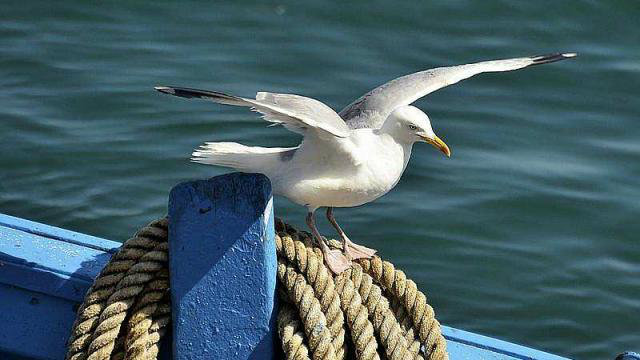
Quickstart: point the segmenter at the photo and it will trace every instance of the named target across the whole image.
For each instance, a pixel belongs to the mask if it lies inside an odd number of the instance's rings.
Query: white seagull
[[[340,273],[349,267],[352,259],[369,258],[374,255],[375,250],[353,243],[336,222],[332,211],[334,207],[354,207],[370,202],[389,192],[399,181],[408,163],[414,142],[428,142],[447,156],[451,154],[448,146],[434,133],[429,118],[424,112],[409,104],[430,93],[480,73],[510,71],[534,65],[549,63],[575,57],[575,52],[547,55],[480,62],[456,66],[436,68],[407,75],[388,82],[363,95],[338,113],[319,101],[298,95],[258,92],[255,99],[244,98],[219,92],[167,86],[154,87],[157,91],[181,97],[206,99],[222,104],[248,107],[262,114],[265,120],[284,127],[303,136],[301,144],[295,147],[281,148],[254,147],[232,142],[207,142],[192,153],[192,162],[229,167],[240,171],[263,173],[271,180],[274,194],[282,195],[294,202],[308,208],[306,221],[323,252],[326,263],[334,273]],[[329,248],[315,226],[314,212],[321,207],[326,207],[328,219],[338,233],[343,243],[343,251]]]

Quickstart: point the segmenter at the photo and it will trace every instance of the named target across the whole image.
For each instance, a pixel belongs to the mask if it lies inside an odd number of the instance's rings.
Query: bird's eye
[[[409,123],[408,128],[413,131],[417,130],[417,126],[413,125],[414,124],[410,124]]]

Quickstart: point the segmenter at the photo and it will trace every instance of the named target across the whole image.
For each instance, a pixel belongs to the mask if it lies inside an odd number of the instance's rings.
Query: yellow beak
[[[447,144],[438,137],[434,135],[434,138],[428,138],[424,137],[425,141],[429,143],[439,150],[448,157],[452,156],[451,155],[451,152]]]

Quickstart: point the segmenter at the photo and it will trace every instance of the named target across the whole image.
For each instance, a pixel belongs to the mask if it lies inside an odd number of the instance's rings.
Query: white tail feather
[[[202,164],[215,165],[233,168],[241,171],[254,172],[258,172],[267,174],[276,166],[280,159],[282,153],[296,148],[275,148],[253,147],[231,142],[207,142],[194,151],[192,155],[191,161]]]

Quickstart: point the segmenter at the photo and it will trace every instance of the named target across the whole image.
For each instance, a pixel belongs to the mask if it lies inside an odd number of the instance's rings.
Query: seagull
[[[352,260],[372,257],[376,251],[351,241],[336,221],[333,212],[333,207],[354,207],[368,203],[384,195],[396,186],[408,164],[413,146],[416,142],[426,142],[450,158],[451,152],[447,144],[435,134],[428,115],[410,104],[437,90],[480,73],[511,71],[535,65],[545,64],[575,57],[576,53],[559,53],[537,56],[487,61],[455,66],[435,68],[396,78],[366,93],[338,113],[320,101],[300,95],[258,92],[253,100],[220,92],[170,86],[155,86],[156,91],[185,98],[199,98],[221,104],[247,107],[262,114],[263,118],[274,125],[279,124],[303,137],[302,142],[296,147],[266,147],[248,146],[233,142],[207,142],[193,152],[191,160],[198,163],[232,168],[239,171],[265,174],[271,181],[274,194],[283,196],[307,208],[306,222],[323,253],[324,259],[330,270],[337,274],[349,268]],[[326,216],[342,240],[342,250],[330,248],[316,227],[314,211],[326,206]]]

